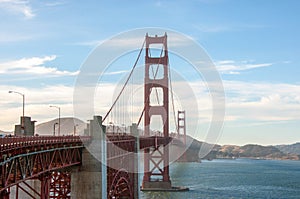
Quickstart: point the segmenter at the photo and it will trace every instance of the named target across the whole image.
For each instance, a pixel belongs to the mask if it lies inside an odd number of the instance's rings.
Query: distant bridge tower
[[[168,85],[169,81],[168,72],[168,56],[167,39],[167,35],[151,37],[146,34],[146,39],[145,71],[144,88],[144,105],[145,109],[144,118],[144,126],[145,136],[150,136],[150,128],[151,120],[154,115],[158,116],[162,119],[163,131],[163,136],[167,138],[169,135],[169,104]],[[157,189],[172,189],[169,173],[169,151],[168,146],[164,145],[163,147],[156,148],[152,150],[148,149],[145,149],[144,164],[144,169],[145,173],[143,178],[142,189],[146,190]],[[153,95],[157,90],[161,90],[162,104],[150,104],[151,94],[151,90]],[[151,45],[156,46],[158,45],[162,47],[161,55],[157,57],[152,57],[150,51]],[[158,66],[157,70],[162,71],[159,78],[156,77],[157,72],[153,73],[153,66]]]
[[[186,116],[185,111],[178,111],[177,117],[178,131],[178,139],[182,139],[180,138],[183,137],[183,142],[186,147]]]
[[[186,116],[185,111],[178,111],[177,116],[177,126],[178,124],[177,129],[178,132],[177,136],[179,140],[182,140],[184,147],[185,150],[187,146],[186,143]],[[184,162],[185,161],[187,160],[186,151],[185,151],[182,156],[181,158]]]

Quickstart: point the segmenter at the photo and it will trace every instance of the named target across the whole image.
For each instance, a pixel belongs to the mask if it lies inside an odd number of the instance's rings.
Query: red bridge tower
[[[144,118],[144,130],[145,136],[151,136],[150,129],[150,124],[154,122],[151,121],[153,115],[159,116],[162,120],[163,137],[168,138],[169,136],[169,104],[168,85],[169,81],[168,72],[168,56],[167,39],[167,35],[151,37],[147,33],[146,38],[145,72],[144,87],[144,105],[145,109]],[[169,174],[169,150],[168,146],[164,145],[161,147],[157,147],[152,150],[148,149],[145,149],[144,162],[144,171],[145,171],[143,179],[142,188],[143,190],[168,189],[172,188],[170,179]],[[156,105],[150,104],[151,94],[153,94],[156,89],[163,91],[160,96],[164,99],[161,106],[160,104]],[[150,54],[151,45],[155,46],[159,45],[162,47],[160,56],[156,57],[152,57],[151,52]],[[157,69],[155,73],[151,71],[153,66],[157,66]],[[158,71],[161,71],[160,77],[157,78]],[[150,73],[152,72],[152,76]]]

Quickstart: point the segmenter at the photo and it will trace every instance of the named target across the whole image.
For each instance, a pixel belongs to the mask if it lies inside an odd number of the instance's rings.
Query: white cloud
[[[53,1],[45,3],[46,6],[51,7],[59,6],[64,5],[68,2],[65,1]]]
[[[99,45],[103,45],[103,47],[109,47],[118,48],[122,47],[135,49],[139,49],[143,43],[145,39],[145,32],[142,32],[138,29],[136,33],[129,34],[131,35],[125,33],[123,36],[123,34],[119,35],[116,36],[111,39],[104,40],[99,39],[74,43],[76,45],[95,47]],[[176,33],[170,32],[171,33],[167,33],[168,39],[168,46],[170,47],[185,46],[190,44],[191,40],[195,40],[192,37],[186,36],[185,37],[180,35]],[[156,35],[160,36],[164,35],[164,32]],[[149,36],[156,36],[153,34],[149,34]]]
[[[239,120],[250,121],[260,121],[264,122],[275,121],[291,121],[300,120],[300,85],[286,84],[257,83],[250,83],[238,81],[224,81],[224,85],[227,96],[227,112],[229,116],[237,117],[237,123]]]
[[[226,97],[226,113],[225,122],[235,123],[236,124],[247,121],[250,125],[253,121],[255,123],[272,122],[295,121],[300,120],[300,85],[286,84],[258,83],[254,83],[238,81],[223,81]],[[176,110],[189,109],[185,106],[192,104],[195,99],[197,102],[197,111],[188,111],[189,120],[187,121],[190,127],[197,125],[197,121],[200,120],[201,126],[211,122],[212,112],[213,108],[210,94],[203,82],[190,82],[189,84],[195,96],[194,99],[191,90],[183,89],[180,82],[173,82]],[[95,104],[99,104],[98,108],[99,112],[104,112],[107,110],[114,99],[113,94],[116,95],[116,91],[112,84],[101,85],[101,92],[98,92]],[[143,96],[143,88],[139,88],[139,92],[133,95],[136,99],[134,105],[131,109],[136,111],[135,116],[142,110]],[[119,105],[119,109],[127,111],[122,105]],[[104,93],[106,97],[101,97]],[[131,93],[128,98],[130,101]],[[172,109],[170,104],[170,112]]]
[[[46,86],[42,88],[28,88],[20,86],[0,85],[0,107],[1,115],[5,115],[5,117],[2,117],[0,121],[0,130],[13,130],[15,124],[19,122],[19,118],[22,113],[22,97],[15,94],[9,94],[8,91],[11,90],[23,93],[25,94],[25,116],[31,116],[33,120],[37,120],[38,123],[50,120],[57,117],[57,111],[50,108],[49,105],[56,105],[61,107],[61,113],[62,117],[71,116],[73,115],[73,108],[72,104],[73,98],[73,87],[69,86],[60,85]]]
[[[273,63],[255,63],[252,61],[242,61],[238,62],[233,60],[224,60],[222,61],[216,61],[215,63],[216,67],[221,73],[226,74],[240,74],[240,72],[257,68],[268,67],[273,65]]]
[[[51,56],[24,58],[17,60],[10,61],[2,63],[0,63],[0,74],[10,75],[19,74],[24,74],[22,75],[30,74],[37,75],[56,76],[68,76],[77,75],[78,71],[75,72],[65,71],[60,70],[54,67],[48,67],[43,65],[47,62],[50,62],[56,59],[56,58],[55,54]]]
[[[14,33],[4,32],[1,30],[3,32],[0,32],[0,43],[18,42],[21,41],[28,40],[32,39],[32,36],[30,36],[22,34]]]
[[[22,14],[25,18],[29,19],[34,17],[35,15],[30,5],[29,6],[29,1],[21,0],[0,0],[0,10],[2,7],[2,9],[15,14]]]
[[[88,41],[78,42],[74,43],[74,45],[85,46],[91,47],[95,47],[99,45],[105,41],[106,40],[90,40],[92,41]]]
[[[230,30],[230,27],[229,27],[222,25],[213,25],[215,26],[207,25],[194,25],[195,28],[201,32],[208,33],[213,33],[224,32]]]
[[[120,71],[106,72],[102,75],[117,75],[122,74],[130,72],[126,70],[120,70]]]
[[[223,81],[226,95],[226,115],[225,122],[230,123],[225,126],[244,125],[251,126],[264,125],[270,125],[274,123],[278,123],[294,121],[300,121],[300,85],[290,84],[254,83],[238,81]],[[53,110],[49,109],[49,104],[61,106],[62,110],[62,116],[73,116],[73,87],[61,85],[46,86],[42,88],[30,88],[2,85],[0,85],[0,111],[4,116],[0,122],[0,130],[12,130],[14,124],[18,122],[22,107],[20,96],[15,96],[12,94],[8,94],[8,90],[15,90],[26,94],[26,114],[40,122],[49,120],[55,118],[58,114]],[[199,110],[193,112],[191,111],[186,112],[188,117],[187,122],[189,129],[196,128],[198,120],[200,122],[200,132],[205,132],[206,128],[210,122],[212,115],[212,104],[208,90],[203,82],[190,82],[189,84],[194,93],[195,98],[191,95],[191,90],[183,89],[179,82],[173,82],[174,93],[176,110],[188,110],[186,107],[191,105],[195,99]],[[130,113],[129,117],[130,122],[136,122],[143,108],[143,84],[137,84],[133,88],[129,88],[124,99],[123,97],[121,102],[126,104],[120,104],[116,105],[117,109],[124,112]],[[98,84],[94,98],[94,113],[104,116],[109,109],[120,89],[113,83]],[[113,111],[112,115],[123,117],[122,113],[118,113],[118,111]],[[173,125],[173,117],[171,114],[169,123]],[[32,63],[42,63],[42,60],[36,61]],[[50,56],[44,60],[51,60]],[[85,120],[91,118],[79,118]],[[171,103],[170,105],[170,111],[172,111]],[[133,97],[133,105],[129,106],[132,102]],[[192,108],[197,109],[194,105]],[[135,94],[131,94],[132,90]],[[92,118],[92,115],[87,116]]]
[[[217,33],[233,31],[242,31],[254,29],[259,29],[267,27],[265,26],[267,25],[259,24],[194,24],[193,27],[199,31],[205,33]],[[208,1],[211,3],[213,2],[210,0],[206,0]]]

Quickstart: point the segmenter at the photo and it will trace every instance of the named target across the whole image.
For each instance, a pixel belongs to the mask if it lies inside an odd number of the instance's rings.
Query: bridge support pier
[[[106,190],[105,182],[102,181],[102,176],[103,170],[103,166],[100,160],[102,160],[103,141],[105,134],[105,126],[102,125],[102,117],[98,116],[94,116],[93,120],[90,120],[88,127],[89,134],[92,138],[92,141],[89,146],[82,151],[82,165],[74,170],[76,171],[71,172],[71,193],[72,199],[82,199],[86,198],[91,199],[98,199],[105,198],[102,190]],[[89,150],[93,150],[93,154],[90,153]]]
[[[92,199],[101,199],[102,191],[101,189],[102,185],[102,180],[101,163],[86,149],[84,149],[82,153],[82,159],[83,157],[82,165],[78,168],[74,169],[71,173],[71,198],[74,199],[81,199],[85,198]]]
[[[133,197],[135,198],[139,198],[139,193],[140,189],[139,184],[139,157],[138,152],[140,147],[139,144],[139,134],[137,124],[133,123],[131,127],[130,125],[130,132],[135,138],[134,156],[133,165],[134,169],[133,174],[134,175],[133,179],[134,183],[133,192]]]

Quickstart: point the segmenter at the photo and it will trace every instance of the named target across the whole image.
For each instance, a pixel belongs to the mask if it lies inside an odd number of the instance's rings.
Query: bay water
[[[174,163],[170,165],[170,174],[173,186],[183,186],[187,187],[191,190],[187,192],[141,192],[140,197],[144,199],[169,198],[173,199],[208,198],[214,199],[241,198],[251,198],[255,199],[262,198],[287,199],[291,198],[300,199],[300,161],[278,160],[235,159],[235,160],[224,159],[218,159],[210,161],[202,161],[202,163]]]

